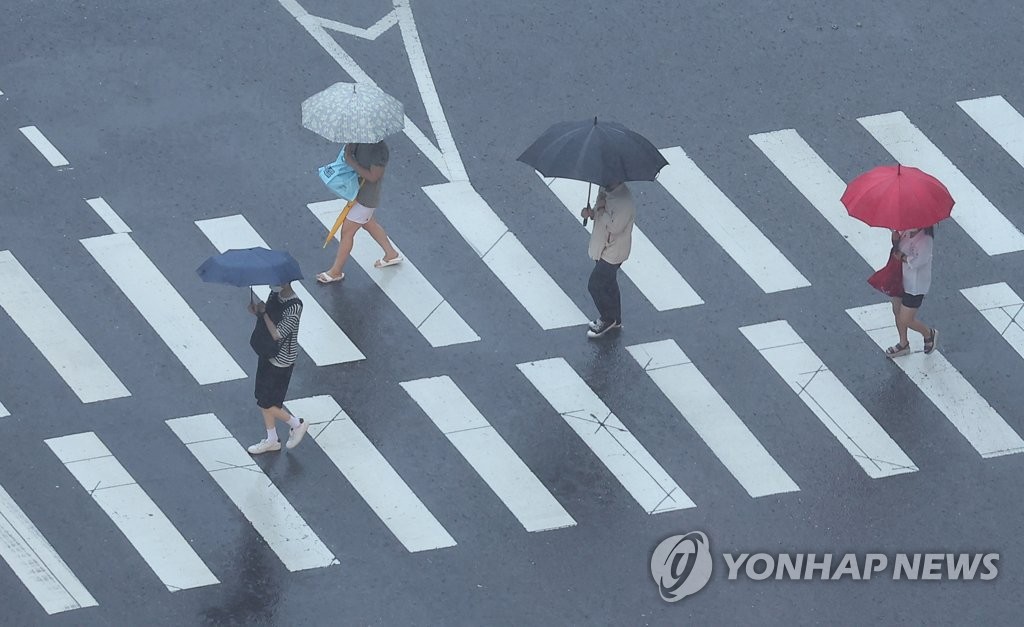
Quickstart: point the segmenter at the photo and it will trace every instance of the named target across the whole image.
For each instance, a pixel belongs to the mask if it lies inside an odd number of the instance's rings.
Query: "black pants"
[[[602,321],[607,322],[616,322],[621,323],[621,308],[619,287],[617,281],[617,274],[621,264],[611,264],[602,259],[597,261],[589,279],[588,288]]]

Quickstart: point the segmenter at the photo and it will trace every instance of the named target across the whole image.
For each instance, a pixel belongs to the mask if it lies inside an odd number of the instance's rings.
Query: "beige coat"
[[[589,256],[595,261],[602,259],[611,264],[620,264],[628,258],[631,247],[631,234],[635,218],[635,205],[631,192],[623,182],[613,190],[609,192],[602,188],[599,192],[594,209],[593,229],[589,246]]]

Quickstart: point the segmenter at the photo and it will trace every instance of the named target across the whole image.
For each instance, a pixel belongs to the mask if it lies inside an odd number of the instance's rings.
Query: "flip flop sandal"
[[[897,344],[885,350],[886,357],[893,358],[909,353],[909,341],[906,345]]]
[[[929,338],[925,338],[924,343],[924,353],[927,354],[933,352],[936,343],[937,335],[937,329],[931,327],[931,335]]]
[[[382,258],[374,262],[374,268],[380,268],[395,265],[403,261],[403,257],[399,255],[399,256],[393,259],[386,261]]]
[[[326,272],[322,272],[316,275],[317,282],[323,284],[329,284],[339,282],[345,278],[345,274],[341,273],[338,277],[333,277]]]

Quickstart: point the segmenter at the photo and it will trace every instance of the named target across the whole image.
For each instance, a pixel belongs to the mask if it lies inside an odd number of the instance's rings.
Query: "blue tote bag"
[[[319,168],[318,172],[321,179],[328,188],[341,198],[350,201],[355,199],[360,187],[358,174],[345,162],[344,154],[345,148],[343,147],[337,159],[333,162]]]

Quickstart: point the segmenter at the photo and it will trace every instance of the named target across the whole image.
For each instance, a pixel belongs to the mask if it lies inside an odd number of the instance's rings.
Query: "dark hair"
[[[930,236],[934,238],[934,224],[933,226],[927,227],[924,230],[925,233]]]

